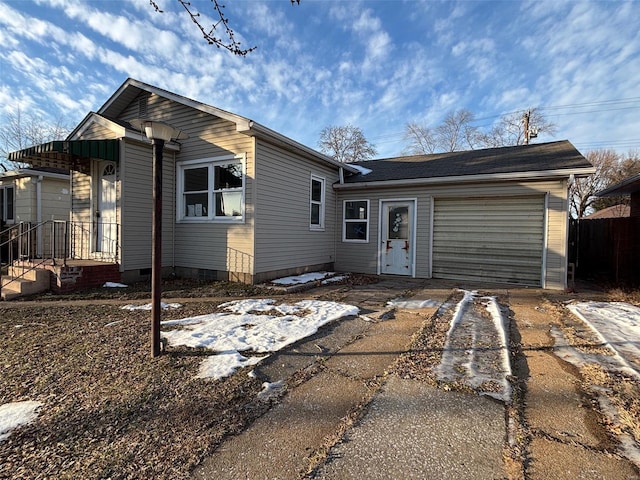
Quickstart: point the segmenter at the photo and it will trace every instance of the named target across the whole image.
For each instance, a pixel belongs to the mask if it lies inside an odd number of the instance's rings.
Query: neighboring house
[[[53,229],[50,221],[68,221],[70,217],[70,176],[68,171],[53,168],[39,167],[12,170],[0,173],[0,244],[3,244],[1,261],[5,263],[8,259],[8,246],[6,242],[9,238],[15,236],[15,231],[28,231],[29,242],[23,242],[11,252],[17,255],[27,252],[34,256],[41,256],[49,243]]]
[[[600,197],[619,196],[630,196],[629,215],[631,217],[640,217],[640,173],[627,178],[616,184],[596,194]]]
[[[188,139],[165,143],[163,177],[163,268],[180,276],[258,283],[289,274],[321,269],[366,273],[503,282],[562,289],[566,286],[567,262],[568,182],[571,177],[593,173],[591,164],[567,141],[544,144],[371,161],[359,165],[343,164],[248,119],[129,78],[97,112],[90,113],[64,142],[53,142],[11,154],[10,159],[38,165],[65,166],[72,170],[72,221],[86,226],[90,234],[73,242],[81,242],[87,258],[110,259],[118,264],[123,281],[129,281],[151,273],[152,153],[149,139],[131,126],[138,118],[164,122],[188,134]]]
[[[599,210],[583,218],[582,220],[589,220],[609,218],[625,218],[630,216],[630,206],[623,204],[618,204]]]
[[[4,226],[23,222],[40,223],[46,220],[68,220],[70,212],[70,174],[65,170],[49,168],[25,168],[0,172],[0,220]]]

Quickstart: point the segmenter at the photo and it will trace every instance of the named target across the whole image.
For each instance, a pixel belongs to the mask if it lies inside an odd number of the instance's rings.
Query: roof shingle
[[[482,175],[566,170],[591,168],[593,166],[568,140],[547,143],[464,151],[425,155],[407,156],[360,162],[356,164],[371,170],[367,175],[355,174],[345,178],[345,183],[359,183],[380,181]]]

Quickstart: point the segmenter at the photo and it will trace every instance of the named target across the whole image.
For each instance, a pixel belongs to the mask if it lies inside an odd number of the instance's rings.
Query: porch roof
[[[119,141],[115,139],[108,139],[106,140],[77,140],[53,141],[30,147],[9,153],[8,160],[15,162],[28,164],[35,167],[39,167],[60,168],[68,171],[72,169],[77,160],[86,159],[96,159],[113,161],[117,162],[119,159]]]

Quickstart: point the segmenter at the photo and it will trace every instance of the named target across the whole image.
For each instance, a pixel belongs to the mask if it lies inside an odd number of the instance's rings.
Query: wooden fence
[[[624,218],[612,218],[583,220],[572,220],[570,225],[569,242],[569,262],[575,264],[575,269],[576,278],[608,282],[619,284],[640,284],[640,217],[628,217]]]

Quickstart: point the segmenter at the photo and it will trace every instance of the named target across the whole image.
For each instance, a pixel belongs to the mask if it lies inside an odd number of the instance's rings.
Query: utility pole
[[[530,110],[528,110],[523,114],[524,134],[524,144],[527,145],[529,144],[529,128],[530,114]]]

